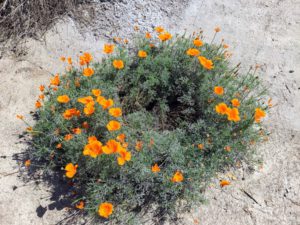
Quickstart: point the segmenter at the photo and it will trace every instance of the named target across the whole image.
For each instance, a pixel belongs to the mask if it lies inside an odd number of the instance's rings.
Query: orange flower
[[[74,116],[80,116],[80,111],[75,108],[73,108],[65,110],[64,114],[63,112],[63,117],[68,120],[69,120]]]
[[[87,121],[86,121],[82,123],[82,126],[84,129],[88,129],[89,127],[89,125]]]
[[[71,100],[70,99],[67,95],[62,95],[57,97],[57,101],[60,103],[67,103]]]
[[[124,165],[126,161],[130,161],[131,157],[131,153],[127,151],[125,150],[127,149],[121,148],[120,148],[118,152],[120,156],[117,159],[118,165],[122,166]]]
[[[109,111],[109,113],[111,116],[118,117],[122,116],[122,112],[121,108],[110,108]]]
[[[231,109],[229,108],[227,112],[227,114],[228,118],[226,118],[230,121],[232,121],[236,122],[240,121],[239,112],[237,108],[233,108]]]
[[[78,209],[83,209],[85,205],[84,202],[85,201],[80,201],[74,206]]]
[[[155,30],[157,33],[161,33],[164,32],[164,28],[160,26],[156,27],[155,26]]]
[[[74,134],[81,134],[81,129],[79,128],[73,128],[72,131]]]
[[[238,99],[236,98],[235,98],[231,100],[232,105],[235,107],[239,107],[240,105],[240,103]]]
[[[227,49],[225,48],[229,48],[230,47],[226,44],[224,44],[223,47],[223,48]]]
[[[137,141],[135,147],[136,150],[139,151],[143,148],[143,142],[141,141]]]
[[[87,104],[94,101],[93,97],[92,96],[88,96],[86,97],[78,98],[77,101],[81,103],[86,105]]]
[[[42,93],[44,91],[45,87],[44,85],[40,85],[39,89]]]
[[[119,134],[116,139],[121,142],[124,143],[125,141],[126,136],[123,132],[122,134]]]
[[[124,39],[124,43],[127,44],[129,43],[128,39]]]
[[[204,148],[204,144],[198,144],[198,146],[197,146],[199,150],[203,150]]]
[[[39,95],[39,99],[44,100],[45,96],[46,95],[41,94],[43,95]]]
[[[27,126],[26,131],[31,132],[33,131],[33,128],[32,127],[28,127]]]
[[[114,45],[112,44],[105,44],[104,47],[103,52],[107,54],[109,54],[113,53],[114,49]]]
[[[63,56],[61,56],[60,59],[62,62],[65,62],[66,58]]]
[[[150,39],[151,38],[151,34],[148,32],[147,33],[146,31],[145,38]]]
[[[97,99],[97,101],[102,107],[104,109],[110,108],[114,103],[112,99],[106,99],[102,96],[98,96]]]
[[[165,33],[159,34],[158,38],[162,41],[163,41],[163,42],[171,39],[172,37],[173,36],[169,33],[167,32],[163,32]]]
[[[72,65],[72,58],[70,57],[67,58],[68,64]]]
[[[191,48],[187,50],[186,53],[187,55],[192,56],[196,56],[200,54],[200,51],[199,50],[194,48]]]
[[[119,69],[119,70],[124,68],[124,62],[121,60],[114,60],[113,63],[114,68]]]
[[[101,142],[97,140],[97,138],[93,136],[88,138],[88,144],[84,146],[83,155],[87,156],[91,156],[92,158],[96,158],[97,156],[102,154],[103,152],[102,148],[102,144]]]
[[[261,110],[263,109],[257,108],[255,110],[255,116],[254,114],[255,122],[259,123],[261,120],[261,119],[265,117],[266,115],[265,111]]]
[[[225,151],[230,152],[231,151],[231,147],[229,146],[225,146],[224,149]]]
[[[112,139],[110,139],[102,149],[105,154],[112,154],[118,152],[119,152],[122,147],[120,143]]]
[[[78,165],[75,165],[71,163],[69,163],[65,166],[66,176],[69,178],[73,178],[74,176],[77,172]]]
[[[209,70],[213,69],[214,68],[213,63],[212,61],[208,59],[203,56],[199,56],[198,59],[201,65],[205,68]]]
[[[73,135],[71,134],[66,134],[64,138],[65,141],[68,141],[72,139],[73,137]]]
[[[103,202],[105,203],[101,203],[99,206],[98,213],[101,217],[103,217],[107,219],[113,212],[114,208],[112,204],[108,202]]]
[[[36,101],[35,106],[36,108],[40,108],[42,105],[40,101]]]
[[[214,32],[220,32],[221,31],[220,27],[216,27],[214,30],[216,31]]]
[[[225,103],[219,103],[219,104],[215,106],[215,109],[218,114],[225,115],[227,113],[228,109],[229,109]]]
[[[220,185],[223,189],[223,187],[231,184],[231,182],[226,180],[220,180]]]
[[[22,115],[18,115],[15,117],[21,120],[25,119],[24,118],[24,116]]]
[[[60,79],[58,74],[57,74],[52,78],[50,80],[50,85],[59,86],[60,82]]]
[[[120,129],[121,127],[121,126],[120,122],[113,120],[112,120],[106,125],[108,126],[106,126],[109,131],[115,131]]]
[[[57,91],[59,89],[57,87],[53,87],[52,89],[53,91]]]
[[[97,97],[101,95],[101,93],[102,93],[100,89],[92,89],[92,94]]]
[[[88,67],[86,68],[84,68],[83,73],[84,76],[89,77],[93,75],[94,74],[94,70],[92,68]]]
[[[141,58],[146,58],[147,56],[147,52],[142,50],[139,50],[138,52],[138,56]]]
[[[215,86],[214,89],[214,93],[218,95],[223,95],[224,94],[224,90],[223,87],[219,86]]]
[[[89,116],[93,114],[95,110],[94,104],[93,100],[92,102],[87,103],[84,108],[84,111],[85,115]]]
[[[203,42],[199,39],[198,38],[193,41],[193,42],[195,46],[199,47],[203,46]]]
[[[183,175],[180,171],[176,171],[176,173],[174,174],[172,179],[170,180],[173,182],[182,182],[184,179]]]
[[[31,159],[30,161],[29,159],[25,161],[25,167],[27,167],[28,168],[31,164]]]
[[[80,57],[80,61],[81,59],[85,64],[89,64],[92,60],[93,58],[91,54],[86,52]]]
[[[62,144],[60,143],[56,145],[57,150],[58,149],[61,149],[62,148]]]
[[[151,170],[153,173],[157,173],[160,172],[160,168],[157,163],[153,165],[151,169]]]

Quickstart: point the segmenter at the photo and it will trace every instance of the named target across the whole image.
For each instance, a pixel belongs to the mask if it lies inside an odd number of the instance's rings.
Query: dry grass
[[[87,2],[86,0],[2,0],[0,4],[0,40],[1,48],[9,48],[13,50],[27,37],[36,38],[36,39],[42,36],[54,23],[56,21],[66,15],[72,15],[76,6],[82,3]]]

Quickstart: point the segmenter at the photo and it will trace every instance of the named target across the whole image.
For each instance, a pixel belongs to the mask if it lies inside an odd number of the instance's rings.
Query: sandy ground
[[[233,53],[232,59],[234,63],[242,62],[245,69],[257,63],[262,65],[261,75],[269,89],[275,106],[265,122],[271,132],[270,140],[262,144],[258,150],[263,160],[263,165],[251,172],[245,167],[228,174],[220,174],[219,177],[232,177],[232,185],[222,189],[217,186],[218,177],[205,194],[209,203],[183,216],[184,224],[221,225],[296,225],[300,224],[300,65],[300,2],[296,0],[255,0],[251,1],[239,0],[210,1],[206,0],[176,1],[146,1],[137,0],[133,1],[122,1],[112,7],[107,3],[82,9],[82,14],[91,23],[88,28],[81,26],[76,26],[69,20],[61,22],[48,32],[42,42],[27,40],[28,53],[24,56],[7,56],[0,59],[0,137],[0,225],[24,225],[57,224],[63,217],[65,210],[50,210],[48,206],[51,202],[49,189],[42,184],[24,183],[19,177],[19,169],[25,169],[17,165],[11,156],[24,150],[24,145],[18,143],[18,134],[26,127],[15,119],[16,114],[22,114],[29,118],[28,112],[33,109],[35,100],[38,95],[38,86],[43,83],[47,83],[51,73],[63,71],[63,66],[58,59],[61,55],[76,57],[83,51],[89,51],[97,58],[101,58],[101,48],[106,38],[113,33],[124,38],[132,34],[132,26],[137,25],[147,30],[155,25],[162,25],[175,32],[192,32],[200,28],[204,29],[208,41],[212,38],[214,26],[220,26],[222,30],[217,40],[224,38]],[[36,210],[40,206],[46,209],[43,217],[39,217]],[[85,36],[81,35],[84,30]]]

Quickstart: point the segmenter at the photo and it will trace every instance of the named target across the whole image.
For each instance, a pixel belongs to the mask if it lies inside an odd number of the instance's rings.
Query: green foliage
[[[250,71],[244,75],[239,75],[238,67],[231,68],[222,45],[206,44],[197,48],[193,43],[194,37],[177,36],[167,41],[138,37],[130,48],[118,43],[115,53],[110,56],[103,58],[102,62],[90,65],[96,72],[90,77],[82,76],[82,69],[73,68],[60,78],[60,84],[57,91],[53,90],[53,85],[43,91],[46,97],[43,106],[36,111],[37,121],[32,131],[34,148],[32,152],[34,158],[43,160],[48,168],[61,168],[70,163],[78,165],[77,172],[73,178],[74,185],[82,195],[78,196],[77,200],[83,199],[86,205],[85,209],[93,214],[97,213],[99,205],[103,202],[111,202],[114,206],[114,213],[108,218],[115,223],[128,224],[143,220],[143,212],[151,212],[156,217],[161,217],[162,221],[168,216],[174,220],[179,210],[186,210],[202,201],[202,191],[215,173],[235,164],[241,160],[251,159],[253,149],[250,144],[262,140],[260,123],[255,123],[255,108],[267,110],[267,104],[262,102],[265,92],[258,78]],[[110,154],[100,154],[95,158],[82,154],[88,143],[88,138],[94,136],[104,145],[110,140],[115,140],[119,134],[126,134],[125,143],[117,142],[131,154],[131,159],[118,166],[118,153]],[[100,89],[103,97],[114,99],[114,107],[122,108],[123,116],[115,118],[109,114],[107,109],[103,109],[95,96],[93,97],[95,111],[89,116],[85,115],[84,104],[78,102],[78,98],[92,96],[91,89]],[[223,102],[229,107],[233,98],[239,99],[239,121],[229,121],[227,117],[216,112],[216,105]],[[204,57],[213,61],[214,69],[207,69],[199,63],[197,57],[185,54],[190,47],[198,49]],[[121,129],[114,131],[108,131],[106,126],[110,120],[118,120],[122,125]],[[79,109],[81,115],[65,119],[62,113],[71,108]],[[180,171],[185,179],[181,182],[172,182],[171,179],[176,171]],[[73,135],[71,140],[64,140],[65,135],[71,134],[73,128],[80,128],[82,133]],[[115,69],[112,61],[116,59],[122,60],[125,65],[123,69]],[[71,100],[67,103],[58,103],[57,96],[68,95]],[[215,86],[222,86],[225,91],[223,95],[214,94]],[[154,164],[158,164],[161,172],[155,173],[150,170]],[[148,53],[146,58],[137,57],[139,49]],[[83,122],[88,122],[89,128],[83,128]],[[136,147],[137,142],[143,143],[140,147]],[[62,148],[56,148],[59,143]]]

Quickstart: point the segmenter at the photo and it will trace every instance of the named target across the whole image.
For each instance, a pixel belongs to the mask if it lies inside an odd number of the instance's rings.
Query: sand
[[[17,164],[12,155],[25,151],[25,145],[19,142],[18,135],[26,126],[15,118],[17,114],[22,114],[29,118],[29,111],[34,109],[34,103],[39,93],[38,86],[47,83],[51,74],[63,71],[64,65],[57,59],[62,55],[76,58],[82,50],[91,52],[97,60],[101,57],[101,47],[111,33],[124,37],[130,37],[134,31],[127,25],[137,25],[144,29],[149,29],[155,25],[162,25],[174,32],[189,32],[202,28],[208,41],[213,35],[213,27],[220,26],[222,30],[218,35],[217,41],[223,37],[233,53],[232,63],[242,62],[243,70],[254,64],[261,65],[260,75],[269,89],[274,106],[265,122],[271,133],[268,141],[258,146],[258,152],[263,160],[262,164],[250,172],[246,165],[228,174],[219,174],[205,194],[209,202],[187,214],[182,215],[184,224],[219,225],[241,225],[248,224],[271,225],[293,225],[300,224],[300,72],[300,2],[296,0],[271,0],[239,1],[225,0],[221,2],[216,0],[166,1],[122,1],[112,7],[107,3],[81,9],[91,23],[88,27],[76,26],[70,18],[60,22],[46,34],[43,41],[27,40],[27,54],[22,56],[5,56],[0,59],[0,168],[0,225],[55,224],[64,218],[65,210],[50,210],[48,206],[52,203],[50,189],[42,183],[37,185],[32,182],[24,183],[20,177],[19,170],[23,171],[24,167]],[[226,178],[234,178],[231,185],[223,189],[217,186],[219,177]],[[37,209],[40,205],[38,212],[45,211],[42,217],[38,216]]]

